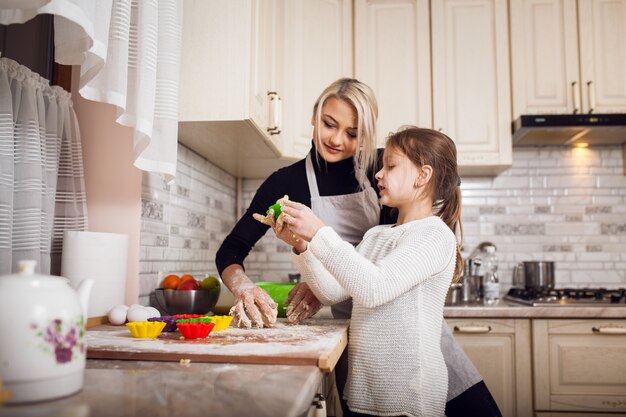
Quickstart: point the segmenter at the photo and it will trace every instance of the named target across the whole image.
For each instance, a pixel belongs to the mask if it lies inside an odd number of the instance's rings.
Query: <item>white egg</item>
[[[129,306],[123,304],[118,306],[119,307],[120,307],[124,309],[126,312],[129,308]]]
[[[145,308],[140,306],[141,307],[133,307],[129,308],[127,315],[127,317],[128,321],[133,322],[137,322],[146,321],[150,316],[150,315],[149,311]]]
[[[148,311],[149,315],[149,317],[160,317],[161,315],[159,311],[155,308],[151,306],[147,306],[143,308]]]
[[[127,314],[126,309],[123,308],[123,306],[116,306],[109,311],[108,318],[109,322],[114,325],[122,325],[126,322]]]
[[[129,308],[130,309],[138,307],[144,307],[140,304],[131,304]]]

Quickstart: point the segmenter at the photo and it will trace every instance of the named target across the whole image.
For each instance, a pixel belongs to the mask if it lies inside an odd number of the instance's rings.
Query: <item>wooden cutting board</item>
[[[87,330],[85,340],[87,344],[87,358],[100,359],[118,359],[176,361],[183,359],[204,362],[304,365],[315,365],[325,372],[331,372],[347,344],[347,332],[349,320],[323,319],[311,320],[299,325],[291,325],[284,319],[279,319],[275,327],[262,329],[242,329],[230,327],[223,331],[211,332],[206,339],[188,340],[183,339],[179,332],[163,333],[156,339],[141,339],[132,337],[129,330],[124,326],[100,325]]]

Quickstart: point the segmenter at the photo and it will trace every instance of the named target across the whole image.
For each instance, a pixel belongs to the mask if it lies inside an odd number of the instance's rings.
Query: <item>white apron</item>
[[[356,246],[362,239],[366,231],[379,224],[381,207],[378,201],[378,197],[370,182],[366,181],[364,190],[356,193],[332,196],[320,196],[310,152],[306,159],[306,170],[307,180],[311,197],[311,208],[314,214],[321,218],[327,226],[331,226],[340,237]],[[352,307],[351,298],[341,303],[332,306],[333,318],[350,318]]]

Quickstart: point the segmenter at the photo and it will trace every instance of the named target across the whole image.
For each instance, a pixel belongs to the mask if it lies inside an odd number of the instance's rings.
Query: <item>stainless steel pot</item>
[[[544,290],[547,289],[552,289],[555,287],[554,268],[554,262],[550,261],[526,261],[515,266],[513,272],[513,282],[514,286],[520,288]]]

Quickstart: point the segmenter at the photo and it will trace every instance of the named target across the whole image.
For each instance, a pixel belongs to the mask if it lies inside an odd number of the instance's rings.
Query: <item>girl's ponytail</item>
[[[459,282],[463,271],[463,260],[460,253],[461,242],[463,241],[463,231],[461,217],[461,191],[458,183],[450,184],[448,196],[441,196],[440,205],[440,209],[438,213],[439,217],[444,221],[457,237],[458,241],[456,253],[456,264],[452,282]]]

